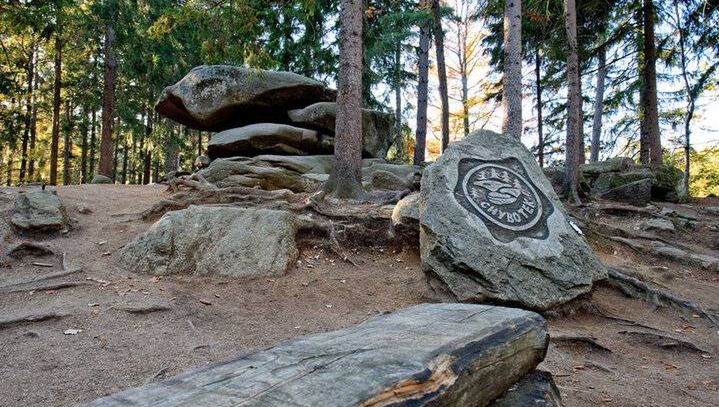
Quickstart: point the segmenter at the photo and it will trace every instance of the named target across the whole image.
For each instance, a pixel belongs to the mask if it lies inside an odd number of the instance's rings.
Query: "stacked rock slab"
[[[515,304],[528,309],[545,310],[565,303],[591,290],[593,282],[606,276],[606,271],[584,241],[576,225],[572,225],[552,187],[531,154],[521,142],[489,131],[480,131],[450,145],[437,162],[426,168],[422,182],[420,200],[420,245],[422,266],[434,288],[452,300]]]
[[[193,128],[220,132],[211,137],[207,152],[210,158],[243,156],[251,157],[261,154],[302,155],[323,154],[332,154],[334,146],[334,124],[336,116],[336,92],[325,87],[322,83],[293,73],[261,70],[222,65],[196,67],[176,84],[166,88],[155,107],[156,111],[169,118]],[[385,158],[392,140],[393,115],[370,110],[363,110],[364,156]]]
[[[545,356],[548,337],[544,321],[538,314],[524,310],[469,304],[423,304],[371,319],[359,325],[337,331],[296,338],[263,351],[249,354],[215,366],[183,374],[164,382],[130,390],[92,402],[85,407],[252,406],[331,406],[335,407],[374,406],[431,406],[482,407],[488,405],[534,368]]]

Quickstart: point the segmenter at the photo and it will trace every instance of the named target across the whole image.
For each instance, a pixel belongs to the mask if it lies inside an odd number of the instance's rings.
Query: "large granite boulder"
[[[294,215],[288,212],[264,209],[250,209],[227,207],[191,206],[187,209],[167,213],[145,233],[127,245],[119,252],[118,262],[130,271],[162,275],[182,273],[203,274],[215,274],[236,277],[260,277],[281,275],[296,259],[298,252],[295,243],[296,225]]]
[[[256,155],[267,154],[305,155],[319,153],[333,153],[333,141],[321,136],[317,131],[305,129],[283,124],[265,123],[260,123],[223,131],[213,135],[208,144],[207,152],[210,158],[242,156],[251,157]]]
[[[530,153],[521,142],[490,131],[478,131],[462,140],[452,143],[439,159],[425,170],[421,186],[420,205],[420,245],[422,266],[435,290],[454,300],[516,304],[529,309],[544,310],[560,305],[589,292],[593,282],[606,276],[606,271],[572,224],[551,185]]]
[[[387,152],[393,141],[392,135],[392,131],[394,124],[394,117],[390,114],[374,110],[367,109],[363,109],[362,116],[363,142],[363,149],[366,156],[370,157],[385,158]],[[336,103],[330,102],[321,102],[313,104],[302,109],[290,110],[288,114],[292,122],[317,129],[328,134],[334,134],[337,108]]]
[[[385,315],[377,316],[361,324],[340,330],[291,339],[266,350],[257,351],[217,365],[182,374],[164,382],[130,390],[89,403],[86,407],[110,407],[231,406],[262,407],[330,406],[334,407],[381,406],[430,406],[485,407],[535,367],[545,356],[548,337],[544,321],[538,314],[517,309],[467,304],[423,304]]]
[[[67,228],[69,223],[69,219],[64,205],[54,191],[38,189],[34,189],[27,191],[19,191],[15,200],[15,204],[11,219],[11,223],[16,227],[22,231],[29,232],[48,232],[59,231]]]
[[[630,157],[615,157],[602,161],[583,164],[581,167],[581,171],[585,177],[593,178],[603,173],[612,172],[619,172],[628,170],[636,166],[636,164]]]
[[[652,171],[648,168],[642,167],[638,167],[622,172],[609,172],[601,173],[592,184],[592,194],[600,195],[612,189],[624,186],[624,185],[643,180],[649,180],[651,185],[656,182],[656,178]]]
[[[263,70],[225,65],[203,65],[192,69],[187,75],[174,85],[165,88],[155,107],[156,111],[166,117],[193,128],[210,131],[219,131],[249,124],[267,122],[288,123],[287,110],[301,108],[317,102],[334,101],[337,93],[325,87],[322,83],[294,73]]]
[[[10,240],[13,236],[12,229],[4,220],[0,218],[0,243],[4,243]]]

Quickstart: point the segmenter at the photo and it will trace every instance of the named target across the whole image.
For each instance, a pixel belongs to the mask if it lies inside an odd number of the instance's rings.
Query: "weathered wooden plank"
[[[359,325],[340,330],[293,339],[266,350],[246,355],[225,363],[179,375],[164,382],[130,390],[89,403],[85,407],[188,406],[220,407],[231,406],[398,406],[485,406],[534,368],[544,357],[548,340],[544,319],[536,313],[517,309],[481,305],[459,304],[423,304],[371,319]]]

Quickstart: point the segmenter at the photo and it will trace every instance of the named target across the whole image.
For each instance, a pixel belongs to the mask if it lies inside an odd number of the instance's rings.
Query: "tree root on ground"
[[[667,335],[663,335],[655,333],[642,332],[638,331],[620,331],[619,334],[626,335],[635,341],[640,343],[654,346],[664,349],[706,354],[709,353],[691,342],[675,338]]]
[[[659,307],[670,307],[679,311],[684,314],[692,315],[696,314],[710,322],[716,326],[719,326],[719,315],[717,312],[704,309],[698,305],[669,293],[657,290],[651,287],[647,284],[616,269],[608,268],[608,279],[606,282],[609,286],[620,290],[626,295],[633,298],[641,299]]]
[[[64,318],[67,314],[61,314],[53,312],[49,312],[45,313],[40,313],[30,314],[19,316],[11,316],[0,320],[0,330],[33,323]]]

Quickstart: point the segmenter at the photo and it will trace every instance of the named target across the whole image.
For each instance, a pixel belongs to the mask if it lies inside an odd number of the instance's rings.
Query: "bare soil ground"
[[[0,321],[31,314],[56,313],[63,317],[0,328],[0,406],[69,406],[144,383],[161,380],[187,369],[205,366],[299,335],[336,329],[358,323],[373,315],[432,300],[415,250],[377,246],[345,247],[360,267],[341,260],[318,240],[304,241],[298,264],[283,277],[240,281],[226,278],[189,276],[155,277],[130,273],[117,267],[113,258],[118,249],[151,226],[136,215],[168,195],[162,186],[87,185],[57,188],[73,219],[71,232],[46,238],[24,237],[49,246],[56,254],[51,257],[30,257],[9,261],[0,270]],[[546,359],[540,367],[553,373],[567,406],[719,406],[719,328],[697,318],[628,298],[613,288],[599,286],[586,310],[548,319],[553,339]],[[599,241],[594,247],[608,264],[631,265],[654,272],[650,266],[663,265],[667,270],[642,276],[654,286],[673,292],[709,308],[719,309],[719,274],[646,257],[619,245]],[[67,270],[79,267],[83,270],[51,281],[80,284],[74,286],[11,292],[16,283],[63,270],[61,254],[65,253]],[[655,333],[690,342],[702,350],[690,351],[688,347],[651,339],[631,332]],[[17,189],[0,189],[0,217],[8,217],[11,197]],[[712,227],[719,217],[700,223],[699,227]],[[711,251],[711,245],[699,238],[694,242]],[[77,212],[83,205],[93,210],[88,215]],[[35,266],[31,263],[52,263],[52,267]],[[64,333],[70,329],[82,330],[74,335]],[[619,218],[606,221],[625,222]]]

